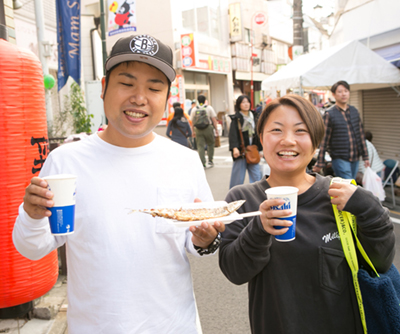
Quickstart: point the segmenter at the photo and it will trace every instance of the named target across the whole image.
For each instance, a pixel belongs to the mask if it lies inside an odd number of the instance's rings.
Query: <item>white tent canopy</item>
[[[267,91],[271,91],[278,90],[286,92],[286,89],[292,88],[309,89],[329,89],[336,82],[340,80],[346,80],[351,86],[352,90],[369,89],[394,86],[400,84],[400,70],[377,54],[358,41],[351,41],[318,52],[302,55],[268,78],[262,81],[262,90]]]

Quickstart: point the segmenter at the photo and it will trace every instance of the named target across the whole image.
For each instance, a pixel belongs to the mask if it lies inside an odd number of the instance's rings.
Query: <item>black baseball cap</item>
[[[149,35],[131,35],[131,36],[120,38],[114,45],[111,50],[111,52],[106,62],[105,67],[106,73],[115,66],[123,62],[130,61],[134,61],[143,62],[153,66],[163,72],[170,81],[173,82],[176,75],[173,65],[173,56],[172,51],[169,46],[166,45],[157,39]]]

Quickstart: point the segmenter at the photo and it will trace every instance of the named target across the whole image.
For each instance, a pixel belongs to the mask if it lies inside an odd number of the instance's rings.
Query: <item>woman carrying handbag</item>
[[[169,123],[167,129],[166,134],[171,140],[176,142],[184,146],[189,147],[188,137],[191,137],[192,131],[188,121],[184,116],[183,109],[178,106],[175,110],[173,119]]]
[[[247,170],[249,174],[249,178],[250,184],[260,180],[262,175],[261,174],[259,163],[247,163],[245,153],[246,148],[250,149],[249,146],[253,146],[254,154],[257,155],[258,151],[262,150],[259,138],[256,131],[258,116],[254,111],[250,110],[250,98],[246,95],[242,95],[237,98],[235,106],[235,115],[229,115],[232,121],[231,122],[229,134],[229,148],[231,152],[233,160],[233,164],[230,182],[230,188],[244,183],[245,175]]]

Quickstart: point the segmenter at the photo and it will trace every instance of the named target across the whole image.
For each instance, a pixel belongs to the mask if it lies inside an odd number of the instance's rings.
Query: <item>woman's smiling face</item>
[[[240,107],[241,111],[249,111],[251,106],[250,101],[246,98],[244,98],[240,104]]]
[[[314,151],[308,128],[300,116],[299,112],[293,106],[281,105],[270,113],[264,127],[261,137],[263,147],[264,157],[271,169],[271,174],[274,173],[304,173],[307,166],[313,157]]]

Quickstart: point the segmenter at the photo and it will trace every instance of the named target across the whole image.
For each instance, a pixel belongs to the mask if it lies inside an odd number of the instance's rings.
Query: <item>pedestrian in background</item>
[[[191,116],[191,112],[195,109],[197,105],[197,101],[194,99],[193,101],[192,99],[191,107],[188,111],[188,115]]]
[[[248,164],[244,156],[241,151],[241,143],[242,145],[238,122],[240,122],[243,139],[245,147],[249,145],[257,145],[260,152],[262,148],[256,129],[259,116],[256,112],[250,110],[251,105],[250,98],[246,95],[242,95],[237,98],[235,106],[235,114],[228,116],[231,118],[231,122],[229,134],[229,148],[231,152],[233,160],[230,183],[230,188],[231,188],[242,183],[243,185],[247,169],[249,176],[249,182],[252,183],[260,180],[262,176],[259,164]]]
[[[108,126],[104,131],[98,132],[83,140],[62,146],[50,153],[38,177],[33,177],[27,189],[13,231],[14,246],[22,255],[36,261],[66,243],[68,266],[68,330],[69,334],[100,333],[126,334],[131,333],[200,333],[189,262],[186,252],[196,256],[215,253],[225,224],[217,222],[213,225],[203,222],[201,226],[193,226],[188,229],[175,227],[164,219],[158,219],[139,213],[129,215],[127,208],[138,209],[175,206],[181,203],[193,202],[197,199],[212,201],[213,197],[197,154],[153,132],[163,117],[171,86],[175,78],[172,49],[150,35],[134,35],[121,38],[115,43],[105,64],[106,76],[102,80],[102,97]],[[76,193],[75,230],[73,234],[57,236],[50,233],[48,218],[52,213],[45,208],[54,206],[52,191],[47,190],[47,183],[42,177],[57,174],[77,174]]]
[[[167,129],[166,134],[171,140],[180,144],[184,146],[189,147],[188,142],[188,137],[191,137],[192,131],[188,121],[184,116],[183,108],[177,107],[175,110],[173,119],[169,123]]]
[[[191,113],[191,120],[193,125],[194,131],[193,135],[196,139],[198,153],[201,160],[204,168],[209,167],[213,167],[214,165],[213,161],[214,153],[215,140],[214,135],[214,128],[216,131],[215,137],[219,137],[216,118],[216,114],[213,108],[206,104],[206,97],[203,95],[198,95],[198,105]],[[206,165],[205,148],[205,144],[207,147],[208,165]]]
[[[371,168],[376,174],[382,178],[383,178],[383,172],[385,168],[385,166],[380,158],[378,153],[375,147],[372,143],[373,134],[369,131],[365,131],[366,144],[368,152],[369,160]],[[365,172],[365,168],[361,161],[360,160],[359,169],[359,173],[364,174]],[[357,177],[362,180],[362,175],[361,175]]]
[[[366,168],[370,166],[362,122],[358,110],[353,106],[347,105],[350,98],[350,85],[345,81],[339,81],[331,87],[331,91],[336,101],[334,105],[326,111],[324,117],[325,131],[325,135],[320,147],[317,161],[312,170],[319,173],[325,165],[325,153],[327,150],[332,159],[332,167],[336,176],[348,179],[355,179],[358,171],[359,161],[361,155]]]
[[[180,102],[175,102],[174,101],[173,106],[174,111],[170,113],[169,114],[166,121],[166,125],[168,126],[169,122],[173,119],[175,110],[178,106],[179,107],[181,108],[182,106]],[[190,118],[188,114],[184,112],[183,114],[184,116],[188,121],[191,127],[192,127],[192,123]]]
[[[259,120],[258,129],[263,147],[264,157],[271,169],[269,177],[255,183],[238,186],[229,191],[225,201],[247,200],[238,213],[261,211],[261,215],[238,220],[226,226],[219,252],[219,264],[226,277],[234,284],[248,283],[250,325],[253,334],[275,333],[284,334],[314,333],[335,334],[339,333],[354,334],[364,334],[351,273],[343,252],[332,205],[337,205],[338,209],[351,212],[357,217],[358,237],[378,272],[386,272],[392,264],[395,252],[395,240],[394,229],[388,212],[371,192],[351,184],[337,183],[330,185],[331,176],[324,177],[316,173],[306,174],[306,168],[324,135],[324,124],[320,113],[308,100],[296,95],[287,95],[271,102],[264,110]],[[277,241],[274,236],[284,234],[293,222],[276,218],[291,216],[292,210],[274,210],[286,201],[279,199],[266,200],[265,189],[279,186],[291,186],[299,189],[295,240],[288,242]]]

